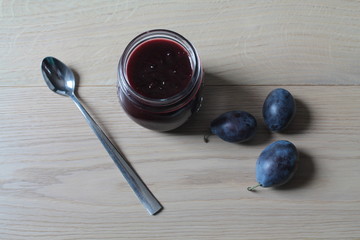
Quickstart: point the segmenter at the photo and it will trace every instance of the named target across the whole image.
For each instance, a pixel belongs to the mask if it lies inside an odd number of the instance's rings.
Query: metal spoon
[[[105,134],[81,104],[75,94],[75,78],[72,70],[59,60],[53,57],[47,57],[43,59],[41,67],[42,73],[46,83],[50,89],[56,93],[64,96],[68,96],[72,99],[83,115],[87,122],[101,142],[133,190],[150,215],[154,215],[162,209],[161,205],[142,181],[136,173],[130,166],[124,158],[117,150]]]

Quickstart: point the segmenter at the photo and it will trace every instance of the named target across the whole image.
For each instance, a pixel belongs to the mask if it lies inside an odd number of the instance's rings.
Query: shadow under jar
[[[152,30],[141,34],[131,41],[125,49],[123,54],[120,59],[118,67],[118,95],[122,106],[125,112],[136,122],[140,125],[149,129],[160,131],[170,131],[184,124],[193,114],[199,110],[202,101],[201,90],[203,86],[203,71],[197,51],[190,42],[180,35],[174,32],[167,30]]]

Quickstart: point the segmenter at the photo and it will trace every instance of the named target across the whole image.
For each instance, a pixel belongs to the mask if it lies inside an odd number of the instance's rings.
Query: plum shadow
[[[262,144],[265,142],[269,142],[272,137],[269,130],[265,126],[258,106],[249,104],[246,104],[246,108],[251,108],[252,110],[244,108],[244,103],[255,99],[254,93],[247,91],[240,86],[232,86],[229,80],[226,79],[210,72],[205,72],[204,81],[205,83],[203,91],[203,99],[202,106],[199,112],[195,114],[188,122],[176,129],[165,133],[165,134],[186,135],[199,135],[202,139],[205,134],[209,133],[209,127],[212,120],[224,112],[235,110],[241,110],[246,111],[253,115],[256,118],[258,127],[255,136],[251,139],[245,142],[235,144],[248,145],[257,145]],[[237,87],[237,91],[225,96],[219,92],[219,94],[215,94],[217,89],[222,90],[225,88]],[[216,138],[218,136],[210,136],[209,141]],[[218,102],[221,102],[221,106],[219,106]],[[208,85],[209,82],[212,85]]]
[[[309,107],[301,100],[299,99],[295,99],[296,103],[296,112],[294,117],[292,121],[287,128],[282,131],[281,130],[281,134],[288,135],[297,134],[301,134],[310,128],[312,120],[311,112]]]
[[[298,168],[293,177],[289,182],[281,186],[275,187],[276,190],[292,190],[302,188],[308,186],[313,180],[315,176],[317,171],[317,167],[315,164],[314,160],[311,155],[310,155],[304,151],[300,150],[299,153],[299,164]]]

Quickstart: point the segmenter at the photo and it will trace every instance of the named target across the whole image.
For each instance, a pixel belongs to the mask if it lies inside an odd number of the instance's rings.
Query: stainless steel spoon
[[[101,142],[135,193],[140,201],[151,215],[153,215],[160,211],[162,208],[161,204],[157,200],[136,173],[130,166],[121,154],[117,150],[105,134],[82,105],[75,94],[75,78],[72,70],[59,60],[53,57],[45,57],[42,62],[41,68],[44,79],[49,88],[56,93],[64,96],[68,96],[72,99],[83,115],[87,122]]]

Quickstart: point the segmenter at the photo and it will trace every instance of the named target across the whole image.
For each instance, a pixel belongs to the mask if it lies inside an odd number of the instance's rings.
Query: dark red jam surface
[[[165,39],[154,39],[146,41],[137,47],[130,56],[127,65],[126,73],[127,73],[129,83],[134,90],[141,95],[148,98],[161,99],[172,97],[186,88],[190,82],[192,75],[192,67],[190,61],[188,52],[184,48],[174,41]]]

